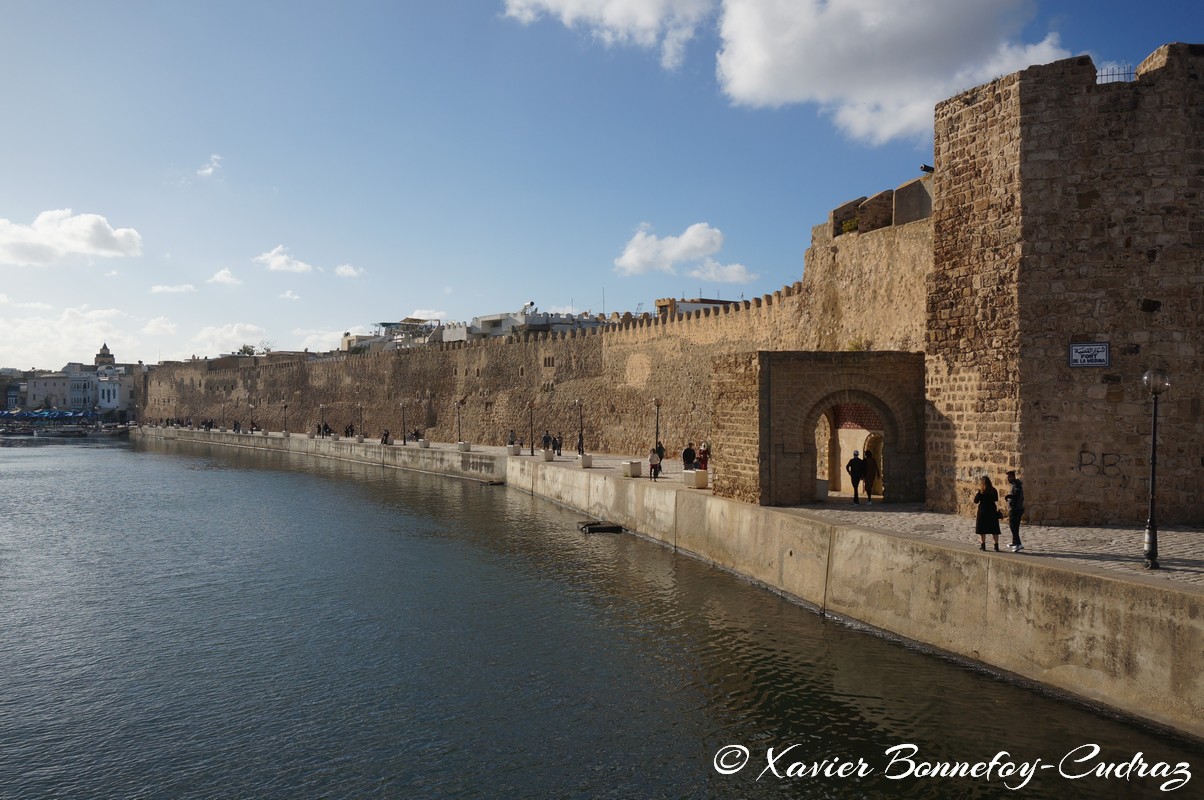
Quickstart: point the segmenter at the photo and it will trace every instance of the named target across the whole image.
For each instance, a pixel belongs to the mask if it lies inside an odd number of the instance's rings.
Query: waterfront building
[[[27,398],[28,407],[32,409],[66,407],[69,401],[71,389],[71,380],[65,372],[48,372],[46,373],[36,373],[29,378],[27,382],[28,387]]]

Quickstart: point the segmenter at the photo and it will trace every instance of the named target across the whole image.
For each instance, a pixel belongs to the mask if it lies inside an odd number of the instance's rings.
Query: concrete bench
[[[708,472],[704,470],[683,470],[683,481],[686,486],[692,488],[707,488],[708,484]]]

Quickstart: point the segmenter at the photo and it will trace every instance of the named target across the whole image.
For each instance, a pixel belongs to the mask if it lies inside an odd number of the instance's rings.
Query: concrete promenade
[[[1000,553],[994,553],[988,536],[988,551],[982,556],[1033,559],[1060,566],[1116,572],[1124,575],[1192,584],[1204,590],[1204,526],[1158,526],[1160,571],[1146,570],[1143,553],[1145,508],[1134,509],[1132,522],[1109,527],[1057,527],[1024,525],[1020,531],[1025,550],[1015,555],[1006,549],[1011,537],[1005,520],[1001,522]],[[923,504],[883,503],[852,505],[851,496],[832,492],[826,502],[776,510],[837,524],[936,540],[969,550],[979,549],[972,518],[924,510]],[[688,488],[682,483],[681,462],[666,458],[666,472],[658,483],[663,489],[710,494],[710,490]],[[592,454],[591,472],[619,476],[622,462],[638,459],[634,456]],[[576,453],[568,452],[545,463],[538,448],[534,457],[539,463],[565,469],[578,470]],[[473,444],[471,452],[505,459],[506,447]],[[1040,503],[1040,487],[1025,483],[1029,504]],[[456,443],[431,442],[431,451],[457,452]],[[378,440],[366,439],[360,447],[380,447]],[[644,480],[648,480],[646,456],[641,457]],[[529,446],[523,448],[523,456],[531,459]],[[281,434],[273,431],[267,438],[279,438]],[[247,442],[252,447],[260,433]],[[293,433],[293,437],[304,438],[304,434]],[[349,446],[356,443],[343,439]]]
[[[1071,565],[1163,580],[1192,583],[1204,590],[1204,527],[1159,526],[1159,571],[1145,570],[1144,547],[1145,509],[1133,509],[1140,522],[1110,527],[1058,527],[1022,525],[1021,534],[1024,550],[1016,555],[1006,550],[1011,537],[1005,520],[1001,521],[1000,553],[994,553],[989,536],[985,556],[1045,560],[1056,566]],[[850,494],[831,493],[826,502],[777,510],[834,523],[896,534],[928,538],[978,551],[973,518],[927,511],[922,504],[886,503],[882,502],[853,504]],[[687,488],[682,481],[682,464],[666,458],[667,473],[657,483],[677,491],[711,493],[707,490]],[[620,475],[621,463],[636,458],[593,454],[591,471]],[[576,453],[568,453],[547,463],[566,469],[578,470]],[[474,450],[505,457],[505,447],[472,446]],[[1039,487],[1024,486],[1030,503],[1039,502]],[[435,444],[431,447],[454,449],[454,444]],[[643,479],[648,481],[646,456],[643,465]],[[542,458],[537,448],[535,459]]]
[[[882,503],[853,505],[850,498],[831,494],[826,502],[788,508],[751,506],[685,485],[680,462],[668,462],[668,473],[652,483],[643,458],[591,454],[592,467],[581,469],[574,453],[546,461],[542,453],[508,456],[506,448],[474,445],[466,452],[453,443],[431,443],[429,448],[291,436],[146,428],[141,436],[294,453],[508,484],[580,511],[583,518],[604,519],[732,572],[836,617],[848,619],[1204,739],[1204,672],[1198,665],[1204,650],[1204,555],[1200,528],[1179,526],[1159,531],[1161,571],[1144,570],[1144,521],[1116,528],[1023,527],[1024,552],[1008,552],[1009,532],[1001,535],[1001,552],[980,552],[972,518],[929,512],[917,505]],[[640,461],[645,477],[624,477],[623,461]],[[1040,487],[1025,486],[1031,503],[1040,503]]]
[[[1146,576],[1154,579],[1190,583],[1204,589],[1204,527],[1159,526],[1159,571],[1145,569],[1144,544],[1145,509],[1134,509],[1134,517],[1141,517],[1140,522],[1112,527],[1055,527],[1022,525],[1020,534],[1025,549],[1016,555],[1006,550],[1011,538],[1005,519],[1001,521],[1000,553],[994,553],[989,536],[985,556],[1044,560],[1055,566],[1068,566],[1113,571],[1131,576]],[[788,509],[775,509],[838,524],[942,541],[977,551],[979,539],[974,532],[974,518],[927,511],[922,504],[885,503],[881,502],[853,504],[851,496],[832,492],[826,501]],[[710,492],[683,486],[681,463],[667,459],[668,474],[659,481],[680,491]],[[621,463],[627,457],[594,455],[591,470],[611,472],[618,476]],[[577,469],[576,456],[567,454],[551,463],[567,469]],[[1029,504],[1039,502],[1039,488],[1024,484]],[[480,448],[504,455],[505,448]]]

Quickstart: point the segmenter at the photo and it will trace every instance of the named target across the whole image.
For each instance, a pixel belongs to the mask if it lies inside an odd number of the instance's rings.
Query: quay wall
[[[139,436],[300,453],[507,484],[600,519],[616,522],[664,545],[692,555],[819,610],[998,669],[1204,740],[1204,674],[1195,662],[1204,650],[1204,592],[1141,575],[1121,578],[1099,571],[1052,566],[1029,559],[991,557],[971,546],[943,543],[923,537],[834,524],[801,510],[762,507],[689,490],[668,479],[659,483],[621,477],[610,470],[576,469],[524,457],[357,442],[146,427]]]

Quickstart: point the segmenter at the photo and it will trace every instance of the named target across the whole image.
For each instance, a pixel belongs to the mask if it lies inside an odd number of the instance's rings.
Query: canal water
[[[1138,797],[1202,795],[1204,760],[1199,743],[1162,734],[822,617],[706,565],[629,534],[581,535],[580,515],[504,487],[329,461],[173,443],[29,443],[0,447],[0,798],[549,798]]]

